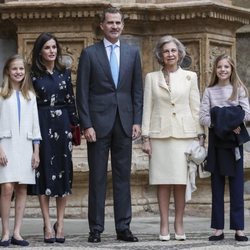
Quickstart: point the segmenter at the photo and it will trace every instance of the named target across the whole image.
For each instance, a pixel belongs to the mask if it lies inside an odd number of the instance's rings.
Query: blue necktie
[[[118,79],[119,71],[117,58],[115,52],[115,47],[116,49],[117,45],[110,45],[111,50],[110,53],[110,64],[112,76],[116,87],[117,87]]]

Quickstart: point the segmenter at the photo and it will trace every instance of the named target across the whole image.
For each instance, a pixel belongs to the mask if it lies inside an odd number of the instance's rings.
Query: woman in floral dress
[[[60,63],[61,55],[61,51],[56,37],[49,33],[42,33],[36,40],[33,48],[32,55],[31,75],[34,88],[37,95],[37,100],[42,139],[40,146],[40,164],[36,172],[36,185],[31,186],[29,194],[38,195],[44,222],[44,243],[51,243],[55,242],[64,243],[65,239],[63,229],[64,216],[67,198],[71,193],[73,173],[72,158],[72,135],[70,126],[78,124],[78,119],[76,114],[75,103],[71,81],[71,74],[70,70]],[[49,211],[49,205],[50,197],[56,197],[57,216],[57,220],[52,229]]]

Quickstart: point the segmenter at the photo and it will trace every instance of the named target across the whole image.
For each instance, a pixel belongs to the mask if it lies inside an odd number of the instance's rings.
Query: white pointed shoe
[[[163,235],[159,235],[159,240],[162,241],[169,241],[170,239],[170,234],[164,236]]]
[[[186,235],[185,234],[181,235],[179,235],[175,234],[175,240],[183,241],[186,240]]]

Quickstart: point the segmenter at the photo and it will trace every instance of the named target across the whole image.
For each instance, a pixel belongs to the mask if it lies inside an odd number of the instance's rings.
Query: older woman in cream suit
[[[160,231],[159,240],[170,240],[169,223],[169,208],[171,189],[173,189],[175,208],[175,219],[174,224],[176,240],[185,240],[186,236],[184,232],[183,224],[183,220],[185,204],[185,193],[187,181],[187,164],[184,152],[193,139],[199,137],[201,145],[203,142],[203,129],[199,123],[199,116],[200,96],[198,88],[196,73],[182,69],[180,65],[185,55],[185,49],[182,43],[172,36],[164,36],[158,42],[155,51],[155,55],[158,61],[163,67],[160,71],[148,73],[145,80],[143,119],[142,125],[143,151],[148,154],[150,158],[149,175],[149,181],[151,185],[157,185],[157,193],[160,212]]]

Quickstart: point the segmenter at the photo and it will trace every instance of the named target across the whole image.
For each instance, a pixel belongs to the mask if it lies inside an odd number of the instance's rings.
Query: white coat
[[[7,166],[0,166],[0,183],[15,182],[22,184],[35,184],[35,170],[32,169],[32,163],[33,145],[32,140],[35,139],[41,140],[40,128],[39,124],[36,97],[31,91],[30,94],[31,100],[26,100],[19,91],[20,101],[20,127],[19,124],[17,98],[17,92],[13,91],[12,95],[6,99],[0,98],[0,144],[6,155],[8,160]]]

